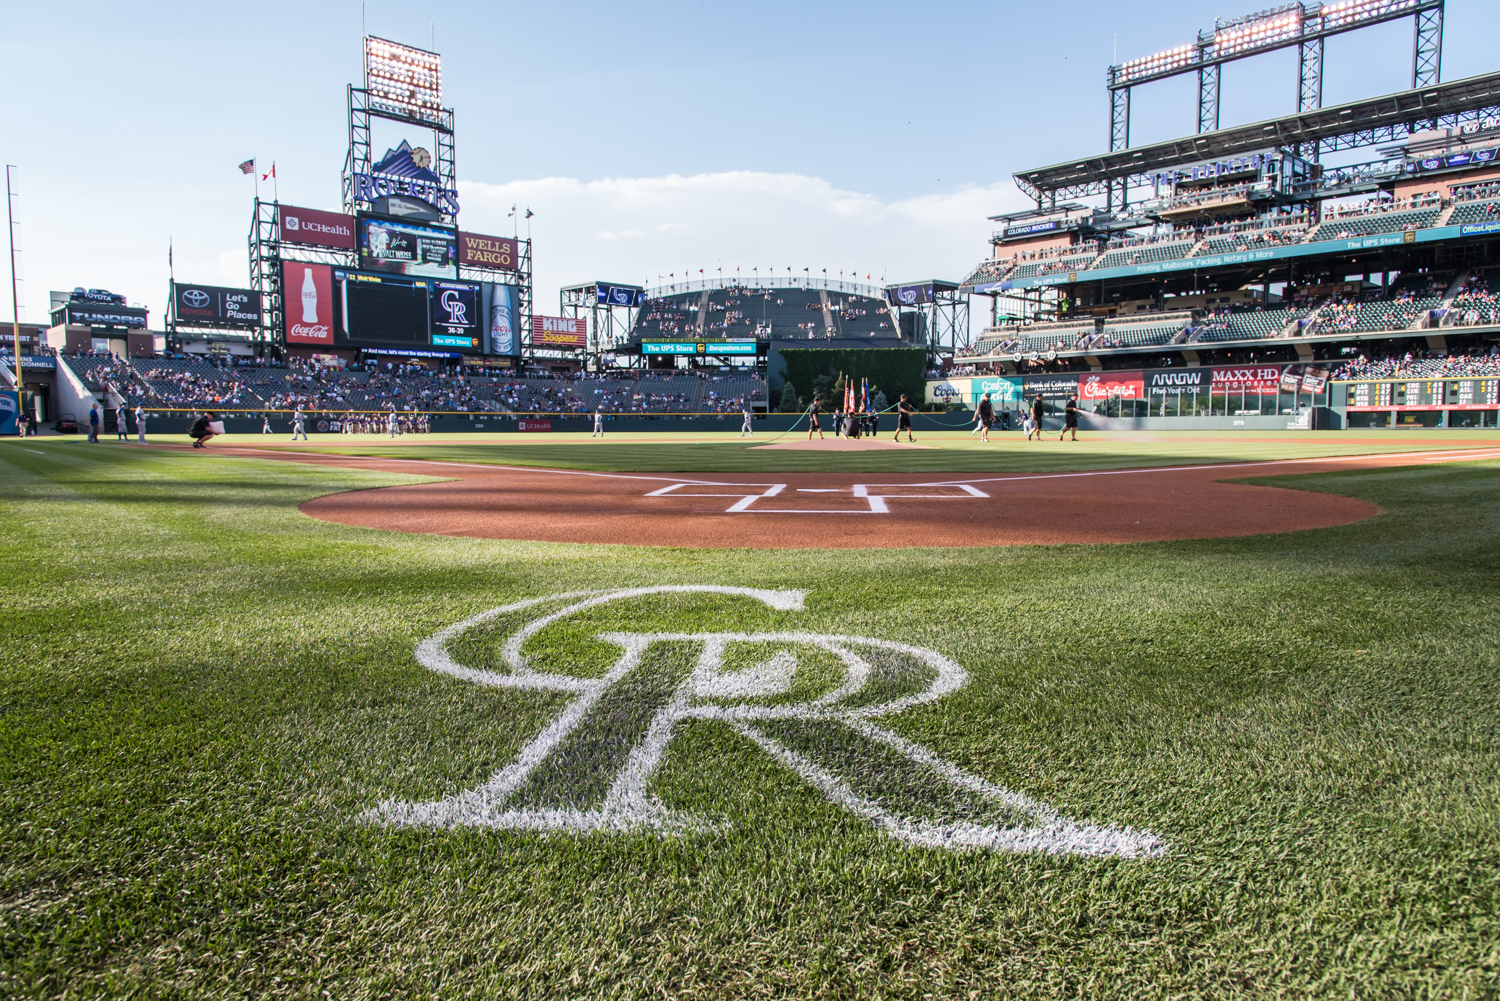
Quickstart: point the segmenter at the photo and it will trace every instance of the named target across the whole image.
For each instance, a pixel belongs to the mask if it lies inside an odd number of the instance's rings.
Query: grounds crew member
[[[909,402],[906,394],[902,394],[897,406],[898,414],[898,425],[893,440],[899,440],[899,434],[903,428],[907,431],[909,442],[914,442],[914,437],[912,433],[912,424],[911,420],[914,410]]]

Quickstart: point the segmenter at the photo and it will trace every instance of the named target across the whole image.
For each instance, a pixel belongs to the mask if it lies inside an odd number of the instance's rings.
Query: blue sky
[[[414,4],[369,0],[362,13],[369,32],[443,53],[445,103],[455,108],[464,228],[508,233],[510,204],[533,208],[538,308],[553,312],[559,285],[598,278],[637,282],[684,270],[807,267],[897,279],[960,276],[986,252],[987,215],[1023,206],[1009,174],[1107,147],[1106,66],[1190,41],[1217,16],[1248,14],[1252,6],[1016,3]],[[282,202],[336,209],[346,142],[345,85],[360,76],[361,4],[308,0],[237,5],[53,3],[6,7],[0,41],[7,90],[0,156],[20,167],[25,319],[44,320],[48,289],[103,286],[150,306],[157,327],[166,294],[166,246],[173,239],[179,279],[244,285],[252,182],[234,167],[249,156],[276,165]],[[1325,103],[1403,89],[1410,78],[1410,19],[1330,41]],[[1294,109],[1295,55],[1285,52],[1228,66],[1224,75],[1223,124],[1257,120]],[[1493,71],[1500,3],[1449,0],[1443,79]],[[1132,137],[1135,144],[1190,133],[1195,121],[1193,78],[1137,89]],[[392,125],[376,129],[376,153],[404,138],[425,146],[431,136]]]

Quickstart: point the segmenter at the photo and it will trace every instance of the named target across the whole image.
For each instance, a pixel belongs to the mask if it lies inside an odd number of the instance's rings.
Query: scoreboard
[[[1500,378],[1438,380],[1406,380],[1394,382],[1358,382],[1348,384],[1347,409],[1352,412],[1399,409],[1404,410],[1490,410],[1500,408]]]
[[[476,355],[484,350],[479,284],[421,277],[333,268],[332,274],[336,316],[336,343],[342,346],[447,350]]]

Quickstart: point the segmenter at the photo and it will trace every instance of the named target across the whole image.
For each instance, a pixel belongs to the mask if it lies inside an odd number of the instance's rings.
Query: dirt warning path
[[[300,510],[320,520],[400,532],[554,542],[709,548],[847,548],[1121,543],[1275,533],[1347,524],[1377,514],[1375,505],[1348,497],[1283,488],[1227,483],[1226,479],[1500,458],[1500,449],[1469,449],[1441,452],[1057,474],[978,475],[777,473],[764,475],[599,473],[456,463],[279,453],[284,460],[453,478],[444,482],[345,492],[304,502]]]

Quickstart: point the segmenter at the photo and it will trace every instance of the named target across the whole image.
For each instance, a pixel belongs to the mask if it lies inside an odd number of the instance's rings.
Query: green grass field
[[[1382,514],[1341,528],[1259,537],[1135,545],[867,551],[631,549],[402,535],[314,521],[296,510],[308,497],[418,478],[238,456],[32,439],[0,442],[4,638],[0,666],[0,997],[950,998],[1496,997],[1500,978],[1500,461],[1275,478],[1279,484],[1368,498]],[[406,456],[623,469],[981,470],[1082,468],[1364,452],[1487,441],[1471,434],[1310,435],[1101,437],[1078,446],[1008,440],[987,451],[955,437],[933,452],[829,455],[743,451],[735,441],[473,442],[397,451]],[[804,635],[845,634],[928,649],[967,671],[966,685],[872,721],[982,783],[1024,794],[1068,820],[1157,839],[1137,857],[951,847],[893,836],[850,803],[914,819],[912,830],[1044,830],[1037,810],[941,785],[935,765],[858,735],[852,716],[767,718],[755,732],[843,781],[844,801],[756,741],[733,711],[902,698],[935,683],[914,655],[871,647],[865,695],[839,696],[844,665]],[[394,803],[452,802],[487,783],[596,689],[594,708],[503,801],[531,818],[636,817],[605,830],[389,825]],[[598,606],[538,628],[519,648],[534,676],[510,661],[504,639],[561,600],[507,612],[452,637],[446,652],[490,681],[433,672],[416,655],[424,638],[486,610],[561,593],[705,584],[805,593],[801,610],[725,593],[659,593]],[[643,785],[657,813],[607,812],[667,705],[686,707]],[[776,635],[727,647],[721,673],[701,685],[700,632]],[[656,636],[628,673],[610,674],[624,632]]]

